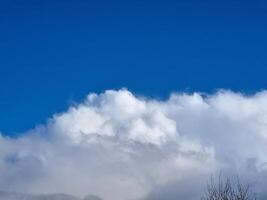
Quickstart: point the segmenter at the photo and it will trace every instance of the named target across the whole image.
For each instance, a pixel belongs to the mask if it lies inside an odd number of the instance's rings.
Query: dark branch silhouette
[[[201,200],[256,200],[256,196],[254,192],[252,194],[250,185],[245,185],[240,182],[238,178],[236,182],[232,182],[228,177],[226,180],[222,180],[220,175],[217,183],[216,184],[213,178],[208,183],[206,187],[206,190]]]

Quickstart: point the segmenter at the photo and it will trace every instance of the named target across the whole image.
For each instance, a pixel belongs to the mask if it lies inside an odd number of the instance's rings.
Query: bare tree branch
[[[228,177],[224,181],[221,176],[220,174],[218,181],[218,183],[216,184],[213,177],[211,177],[211,179],[207,184],[206,189],[203,196],[202,196],[201,200],[256,200],[256,195],[249,190],[251,189],[250,185],[243,185],[237,177],[237,182],[233,183]]]

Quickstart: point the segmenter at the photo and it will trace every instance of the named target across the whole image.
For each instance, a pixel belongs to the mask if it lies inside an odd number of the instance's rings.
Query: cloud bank
[[[45,125],[41,125],[23,134],[17,138],[10,138],[1,134],[0,139],[0,190],[36,193],[67,193],[82,197],[88,194],[95,194],[107,200],[128,200],[143,199],[148,200],[199,199],[204,186],[210,175],[221,172],[233,175],[238,174],[241,178],[254,184],[259,195],[264,196],[267,183],[267,91],[262,91],[250,96],[228,91],[220,91],[211,95],[197,93],[189,94],[183,93],[171,94],[167,101],[135,96],[126,89],[116,91],[110,90],[100,94],[89,94],[83,103],[71,106],[65,113],[55,114]]]

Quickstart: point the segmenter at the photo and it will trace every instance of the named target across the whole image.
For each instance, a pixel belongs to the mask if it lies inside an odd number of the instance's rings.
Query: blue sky
[[[43,122],[50,116],[57,112],[64,111],[71,102],[81,100],[90,92],[100,92],[107,89],[118,89],[125,86],[134,93],[159,98],[165,98],[172,91],[191,91],[214,92],[217,88],[222,88],[249,93],[265,89],[267,82],[266,76],[267,70],[267,1],[131,1],[61,1],[53,0],[41,1],[6,1],[0,0],[0,131],[10,135],[27,130]]]

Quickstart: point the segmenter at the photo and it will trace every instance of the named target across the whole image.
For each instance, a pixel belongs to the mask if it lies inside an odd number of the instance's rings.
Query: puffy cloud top
[[[41,125],[23,134],[18,138],[0,137],[0,189],[7,190],[37,193],[44,193],[63,192],[80,196],[88,194],[95,194],[108,200],[147,199],[161,199],[170,200],[179,198],[184,199],[197,199],[201,194],[203,186],[211,174],[215,174],[221,171],[228,174],[238,174],[246,181],[253,181],[257,186],[257,190],[262,197],[266,194],[263,188],[267,185],[267,181],[263,178],[267,176],[267,92],[263,91],[250,96],[228,91],[220,91],[212,95],[196,93],[192,94],[181,93],[171,94],[170,98],[163,101],[135,96],[126,89],[116,91],[109,90],[101,94],[89,94],[83,103],[71,106],[65,113],[55,114],[45,125]]]
[[[176,125],[175,121],[169,118],[164,110],[159,109],[161,103],[155,102],[150,102],[134,97],[128,90],[121,90],[119,91],[107,91],[103,94],[99,95],[93,94],[88,95],[86,101],[76,107],[71,107],[68,112],[54,117],[55,122],[53,125],[56,129],[56,133],[60,132],[72,138],[74,141],[79,142],[90,139],[91,135],[100,136],[107,136],[120,138],[126,140],[131,140],[136,142],[160,145],[175,136],[177,132],[176,129]]]

